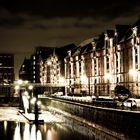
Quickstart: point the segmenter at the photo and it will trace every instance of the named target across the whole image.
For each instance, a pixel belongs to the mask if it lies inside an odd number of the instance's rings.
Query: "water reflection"
[[[17,124],[15,129],[14,136],[13,140],[21,140],[20,129],[20,123],[15,123]]]
[[[38,125],[25,123],[15,122],[10,122],[2,121],[4,122],[0,122],[0,139],[5,140],[67,140],[65,139],[70,140],[96,140],[94,139],[102,140],[109,139],[113,140],[117,140],[117,138],[112,137],[102,133],[98,131],[97,130],[93,131],[90,129],[84,128],[83,126],[79,126],[74,123],[75,124],[70,123],[71,127],[69,127],[65,124],[64,123],[62,124],[57,123],[53,124],[46,124]],[[82,133],[80,132],[81,130],[82,132]]]
[[[36,128],[34,124],[31,129],[31,140],[36,140]]]
[[[4,134],[6,134],[7,128],[7,121],[4,121]]]
[[[24,127],[23,138],[23,140],[30,140],[30,126],[27,122]]]
[[[88,140],[84,135],[84,137],[80,134],[69,129],[64,127],[63,125],[59,124],[46,124],[38,125],[25,123],[15,122],[10,122],[2,121],[4,122],[0,122],[0,138],[3,140],[67,140],[65,139],[69,140],[73,139],[80,140],[84,138],[84,140]]]

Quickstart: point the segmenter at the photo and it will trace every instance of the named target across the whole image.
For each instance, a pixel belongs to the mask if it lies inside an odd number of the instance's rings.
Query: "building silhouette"
[[[140,71],[140,18],[132,25],[115,25],[115,29],[107,30],[99,35],[100,36],[95,37],[85,40],[76,46],[73,44],[66,46],[58,48],[53,48],[49,47],[41,48],[39,47],[35,49],[35,53],[31,56],[32,74],[32,83],[41,83],[43,84],[48,83],[55,84],[59,84],[62,79],[62,76],[65,82],[66,86],[65,90],[66,94],[73,95],[77,95],[104,96],[102,95],[109,96],[114,96],[114,90],[117,85],[122,85],[126,87],[131,93],[133,97],[140,97],[140,77],[139,79]]]
[[[0,53],[0,96],[3,97],[9,97],[10,95],[10,91],[11,89],[7,86],[12,83],[13,83],[15,78],[14,71],[14,54],[8,53]]]
[[[19,79],[21,79],[25,81],[26,80],[30,81],[31,82],[32,81],[31,68],[31,59],[29,59],[25,58],[22,65],[21,66],[21,67],[19,71]]]

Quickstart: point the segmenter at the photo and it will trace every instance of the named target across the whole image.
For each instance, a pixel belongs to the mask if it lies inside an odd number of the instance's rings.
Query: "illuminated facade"
[[[42,60],[40,63],[40,81],[42,84],[49,83],[53,84],[57,84],[59,83],[60,73],[60,62],[58,60],[58,56],[54,54],[52,55],[51,55],[43,62]]]
[[[32,75],[31,73],[32,77],[32,82],[35,83],[40,83],[44,82],[45,78],[44,80],[45,77],[43,76],[45,76],[44,65],[45,60],[53,53],[53,48],[49,47],[37,47],[35,48],[35,52],[31,57],[31,61]]]
[[[100,35],[99,37],[86,42],[82,43],[76,48],[68,52],[68,56],[64,59],[65,65],[65,76],[67,84],[67,94],[97,95],[95,96],[101,95],[105,95],[114,96],[114,90],[115,86],[119,84],[124,86],[130,90],[133,96],[140,96],[140,80],[139,76],[140,72],[140,21],[138,20],[133,26],[123,25],[116,25],[115,30],[108,30]]]
[[[64,84],[65,80],[64,79],[64,61],[63,61],[67,54],[67,51],[75,47],[75,45],[74,44],[70,44],[68,45],[67,45],[63,47],[57,48],[53,48],[53,52],[50,53],[46,58],[47,59],[41,60],[40,61],[40,82],[43,84],[49,83],[52,84]]]
[[[77,46],[73,44],[68,45],[63,47],[57,48],[40,47],[36,48],[36,52],[32,56],[32,83],[40,83],[44,84],[48,83],[53,84],[59,84],[61,80],[66,82],[66,93],[74,95],[93,95],[97,96],[101,95],[105,95],[114,96],[114,89],[118,84],[124,86],[130,90],[133,96],[140,96],[140,77],[139,79],[140,71],[140,19],[133,26],[125,25],[116,25],[114,30],[107,30],[103,33],[100,34],[97,38],[93,38],[86,40],[82,42]]]

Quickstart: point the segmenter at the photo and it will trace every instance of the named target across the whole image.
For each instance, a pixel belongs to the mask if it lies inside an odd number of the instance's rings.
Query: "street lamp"
[[[28,86],[29,94],[29,98],[30,96],[29,101],[29,112],[31,112],[31,99],[33,95],[32,91],[33,93],[32,89],[33,91],[33,86],[31,85]]]
[[[21,79],[17,80],[17,84],[20,85],[24,84],[23,83],[23,81],[24,80]]]
[[[20,86],[23,84],[23,80],[19,79],[20,80],[15,81],[15,85],[16,83],[15,88],[16,92],[19,93],[19,107],[21,110],[22,104],[22,98]]]

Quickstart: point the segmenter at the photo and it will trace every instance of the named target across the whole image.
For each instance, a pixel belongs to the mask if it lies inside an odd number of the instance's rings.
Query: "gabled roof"
[[[45,60],[47,58],[52,54],[53,54],[54,48],[52,47],[46,47],[38,46],[40,47],[35,47],[35,55],[39,57],[40,58]]]
[[[131,29],[130,31],[131,26],[129,25],[116,25],[116,31],[118,35],[117,37],[118,41],[118,43],[120,43],[124,41],[131,36]]]
[[[115,33],[115,31],[113,30],[107,30],[106,32],[109,38],[110,38],[114,37]]]
[[[87,39],[81,42],[78,46],[82,46],[81,47],[86,45],[94,41],[94,38],[90,38],[88,39]]]
[[[72,50],[77,47],[76,45],[72,43],[73,44],[69,44],[55,49],[56,54],[59,55],[60,60],[61,59],[65,58],[68,54],[68,51],[71,50]]]
[[[71,51],[71,54],[74,58],[74,56],[78,56],[91,50],[92,50],[92,43],[94,40],[94,38],[91,38],[87,39],[81,42],[78,46],[79,47],[77,47]]]
[[[86,45],[82,47],[81,47],[80,51],[80,55],[85,53],[87,48],[87,45]]]
[[[79,46],[75,48],[76,49],[71,50],[71,56],[75,57],[73,56],[79,56],[80,54],[80,50],[81,48]]]
[[[105,36],[104,33],[102,33],[98,36],[100,37],[96,40],[96,50],[99,50],[103,48],[104,46],[104,40]]]
[[[92,51],[93,49],[92,42],[82,47],[81,50],[80,54],[88,53]]]

